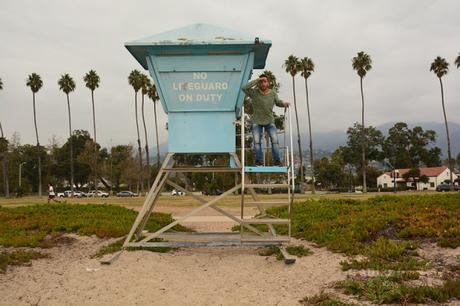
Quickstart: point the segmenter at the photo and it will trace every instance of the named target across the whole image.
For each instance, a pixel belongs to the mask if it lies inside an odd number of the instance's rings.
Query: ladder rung
[[[266,206],[275,205],[288,205],[289,203],[289,201],[245,201],[244,204],[251,204],[268,205]]]
[[[289,167],[285,166],[246,166],[243,170],[247,173],[286,173],[289,171]]]
[[[291,186],[288,184],[245,184],[244,188],[245,187],[250,188],[288,188]]]
[[[269,218],[261,219],[257,219],[253,218],[255,219],[243,219],[243,223],[246,224],[289,224],[291,220],[287,219]]]

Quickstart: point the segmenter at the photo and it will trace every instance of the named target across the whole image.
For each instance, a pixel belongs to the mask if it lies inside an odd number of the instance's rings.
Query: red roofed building
[[[436,187],[446,181],[450,180],[450,172],[449,168],[445,166],[439,167],[423,167],[419,168],[420,172],[420,176],[425,176],[429,178],[427,183],[418,182],[418,179],[414,182],[412,178],[405,179],[404,176],[410,170],[409,168],[401,169],[397,169],[393,172],[386,172],[381,175],[377,178],[377,186],[381,188],[393,188],[395,180],[397,186],[405,185],[408,187],[416,188],[418,190],[436,190]],[[453,179],[454,181],[459,177],[453,172]]]

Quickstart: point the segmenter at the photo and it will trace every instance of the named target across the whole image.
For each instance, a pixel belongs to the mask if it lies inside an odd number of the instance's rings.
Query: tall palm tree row
[[[312,183],[312,193],[315,194],[315,189],[314,166],[314,161],[313,148],[312,133],[311,122],[309,102],[308,79],[314,71],[315,65],[311,58],[305,57],[300,60],[300,66],[301,76],[304,77],[305,83],[306,95],[307,111],[309,131],[309,139],[310,159]]]
[[[430,71],[434,72],[438,78],[440,83],[442,108],[446,132],[447,142],[448,159],[449,163],[450,182],[451,190],[454,188],[453,183],[453,176],[452,171],[454,170],[453,165],[453,161],[451,155],[451,148],[449,132],[444,99],[444,91],[443,86],[442,79],[448,72],[449,68],[449,64],[443,57],[437,56],[431,64]]]
[[[97,192],[98,179],[97,166],[97,159],[98,155],[97,148],[97,144],[96,121],[96,116],[94,98],[94,93],[95,89],[99,87],[100,79],[99,75],[94,70],[90,70],[89,72],[84,75],[83,79],[87,88],[90,89],[91,93],[92,112],[93,116],[93,126],[94,148],[94,161],[93,165],[94,177],[94,187]]]
[[[39,139],[37,123],[36,116],[36,103],[35,96],[38,91],[42,88],[43,82],[39,74],[33,73],[28,76],[26,86],[31,88],[33,99],[33,110],[34,122],[36,138],[37,155],[38,161],[38,178],[39,182],[38,189],[39,197],[43,196],[42,195],[42,182],[41,159],[41,153]]]
[[[367,192],[366,171],[367,164],[366,157],[366,146],[365,123],[364,117],[365,111],[364,105],[363,83],[363,79],[366,75],[368,71],[372,70],[372,60],[370,56],[362,51],[357,53],[357,56],[352,58],[352,67],[357,73],[360,78],[360,81],[362,112],[361,124],[362,128],[362,165],[363,187],[363,192],[365,193]]]
[[[70,155],[70,159],[71,181],[71,193],[73,197],[74,191],[74,171],[73,148],[72,131],[71,120],[71,110],[70,106],[69,93],[74,91],[76,86],[74,81],[72,77],[68,74],[65,74],[61,76],[62,77],[58,80],[58,84],[61,90],[66,94],[67,100],[68,111],[69,127],[69,133]]]
[[[3,153],[1,152],[0,156],[2,160],[2,164],[3,180],[5,197],[9,198],[9,181],[8,168],[8,164],[7,166],[8,160],[7,143],[5,137],[4,139],[4,134],[2,126],[0,121],[0,134],[1,136],[0,141],[1,141],[0,145],[1,145],[5,144],[5,148],[2,148]],[[0,90],[3,90],[4,85],[2,80],[0,77]]]
[[[160,167],[160,150],[159,143],[158,128],[157,111],[156,106],[159,99],[158,93],[155,84],[151,82],[148,87],[147,96],[152,100],[154,107],[154,118],[155,128],[156,138],[157,158],[156,162],[157,164],[157,169],[161,168]]]
[[[142,173],[142,153],[140,137],[139,129],[137,99],[137,94],[140,89],[141,89],[142,85],[141,76],[141,72],[137,70],[132,70],[128,77],[128,83],[133,87],[135,95],[135,115],[137,134],[138,151],[139,167],[138,181],[137,192],[139,193],[140,188],[142,188],[143,190]]]
[[[290,74],[292,78],[293,98],[295,113],[296,120],[297,136],[298,148],[299,152],[300,164],[300,182],[301,188],[303,191],[304,171],[302,152],[300,132],[298,116],[297,105],[296,101],[295,78],[296,75],[300,69],[300,64],[298,59],[295,55],[290,55],[285,61],[283,66],[284,66],[286,72]]]
[[[148,90],[151,83],[149,77],[145,74],[141,74],[141,93],[142,101],[141,112],[144,130],[145,142],[146,161],[147,171],[147,185],[149,189],[150,187],[150,157],[149,153],[148,136],[145,119],[144,104],[145,106],[144,99],[145,95],[148,94]]]

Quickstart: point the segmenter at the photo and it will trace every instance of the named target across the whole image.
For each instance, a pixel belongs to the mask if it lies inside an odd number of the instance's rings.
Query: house
[[[420,182],[416,179],[415,183],[412,178],[405,179],[404,174],[408,172],[411,168],[401,169],[396,169],[393,171],[384,173],[377,178],[377,186],[380,188],[394,188],[394,182],[396,182],[396,186],[404,185],[411,188],[415,188],[418,190],[436,190],[437,186],[445,182],[450,180],[450,172],[449,168],[445,166],[439,167],[423,167],[419,168],[420,172],[420,176],[425,176],[429,179],[427,183]],[[458,175],[453,172],[453,179],[454,181],[458,179]]]

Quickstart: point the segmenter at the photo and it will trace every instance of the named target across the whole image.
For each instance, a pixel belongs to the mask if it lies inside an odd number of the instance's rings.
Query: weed
[[[269,246],[259,251],[259,255],[262,256],[270,256],[275,255],[276,259],[282,261],[284,258],[281,252],[281,251],[278,246]]]
[[[35,259],[44,258],[48,258],[49,256],[45,254],[39,252],[31,251],[24,251],[20,251],[8,252],[0,252],[0,273],[5,273],[9,265],[19,266],[22,265],[28,265],[31,260]]]
[[[381,237],[365,247],[363,254],[366,255],[366,259],[362,260],[341,261],[342,269],[346,271],[350,269],[363,269],[386,270],[417,270],[429,268],[429,263],[427,260],[423,260],[416,258],[417,252],[415,251],[417,244],[410,241],[394,241]]]
[[[291,255],[293,255],[299,257],[309,256],[310,255],[314,253],[308,248],[306,248],[302,245],[298,245],[296,246],[288,246],[286,249],[287,253]]]
[[[329,294],[322,292],[321,293],[310,297],[305,297],[301,300],[299,301],[302,305],[321,306],[352,306],[355,304],[347,303],[343,302],[333,297]]]
[[[344,289],[345,294],[353,295],[381,304],[398,303],[402,304],[413,303],[427,303],[431,301],[438,302],[445,302],[451,298],[460,299],[460,279],[448,280],[444,285],[435,287],[425,286],[416,287],[405,284],[404,281],[408,279],[412,279],[417,276],[414,274],[395,274],[388,276],[379,276],[364,280],[353,280],[351,279],[339,282],[338,287]]]

